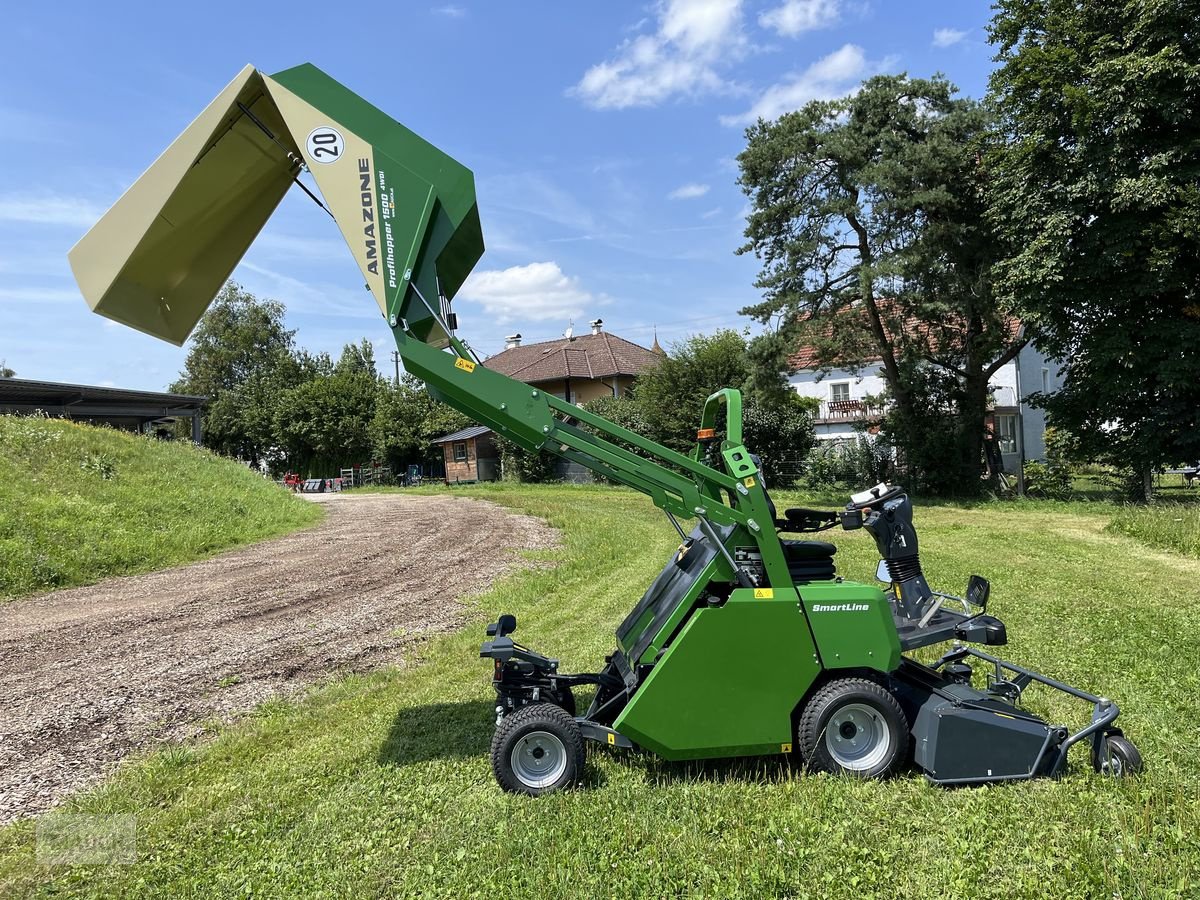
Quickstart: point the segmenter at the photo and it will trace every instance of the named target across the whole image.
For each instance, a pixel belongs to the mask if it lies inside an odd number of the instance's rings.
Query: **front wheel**
[[[491,758],[494,774],[501,787],[506,791],[536,796],[557,790],[579,781],[584,767],[584,747],[581,732],[573,717],[554,703],[536,703],[525,707],[503,718],[498,725],[491,744]]]
[[[1134,744],[1122,735],[1116,734],[1106,734],[1101,740],[1098,753],[1094,748],[1092,761],[1095,772],[1115,777],[1122,777],[1140,773],[1143,769],[1143,761],[1140,753]]]
[[[810,699],[803,709],[798,730],[798,743],[801,754],[810,768],[834,774],[845,774],[861,778],[882,778],[895,772],[905,761],[909,742],[909,726],[903,711],[893,695],[876,682],[861,678],[840,678],[825,685]]]

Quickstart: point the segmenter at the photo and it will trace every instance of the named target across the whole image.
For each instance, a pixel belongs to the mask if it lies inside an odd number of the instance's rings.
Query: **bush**
[[[817,444],[809,453],[804,462],[804,481],[810,488],[824,488],[842,485],[857,487],[872,485],[888,480],[894,470],[893,449],[888,441],[878,436],[858,435],[852,442],[826,442]]]
[[[811,417],[799,402],[790,402],[768,405],[758,403],[746,404],[743,413],[743,435],[745,446],[761,458],[762,468],[773,485],[788,487],[794,485],[800,475],[803,461],[809,453],[815,440]]]
[[[1024,478],[1026,495],[1033,498],[1060,500],[1068,499],[1072,493],[1072,481],[1071,472],[1065,465],[1035,461],[1028,461],[1024,467]]]
[[[506,438],[496,435],[496,444],[499,451],[504,480],[526,483],[542,483],[558,480],[556,469],[558,458],[550,453],[529,451]]]

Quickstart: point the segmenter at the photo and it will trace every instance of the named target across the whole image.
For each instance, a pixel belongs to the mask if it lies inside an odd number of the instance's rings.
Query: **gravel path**
[[[555,546],[558,534],[543,522],[479,500],[394,494],[317,495],[329,514],[320,526],[187,566],[0,604],[0,824],[50,808],[68,794],[103,779],[125,755],[158,742],[185,738],[197,731],[197,722],[213,716],[228,717],[271,697],[294,693],[331,675],[401,663],[407,646],[460,624],[465,611],[458,599],[482,591],[504,572],[525,563],[516,551]]]

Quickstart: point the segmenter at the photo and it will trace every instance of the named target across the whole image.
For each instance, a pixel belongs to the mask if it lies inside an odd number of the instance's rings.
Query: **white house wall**
[[[800,371],[790,377],[789,382],[793,389],[801,396],[828,401],[831,397],[831,384],[841,382],[849,382],[849,399],[862,400],[869,396],[878,396],[884,392],[886,385],[884,380],[878,373],[878,364],[870,364],[857,376],[844,369],[836,369],[823,376],[813,370]]]
[[[1045,441],[1046,419],[1044,410],[1032,406],[1027,402],[1030,395],[1041,392],[1054,393],[1063,386],[1063,374],[1057,365],[1049,360],[1030,343],[1018,354],[1017,363],[1020,368],[1020,380],[1022,399],[1022,428],[1026,460],[1045,460]]]
[[[1018,366],[1020,369],[1021,419],[1026,460],[1043,460],[1045,455],[1045,412],[1029,405],[1028,399],[1031,394],[1045,391],[1052,393],[1062,387],[1063,379],[1059,367],[1045,358],[1031,343],[1020,351],[1017,358],[1004,366],[993,375],[989,383],[997,407],[1011,409],[1017,405]],[[832,398],[831,384],[843,382],[849,383],[849,399],[860,400],[885,393],[886,385],[877,363],[866,366],[857,376],[846,369],[835,369],[825,374],[812,370],[803,370],[789,376],[789,385],[801,396],[827,402]],[[852,439],[857,433],[851,423],[835,422],[815,425],[815,437],[820,440]],[[1015,466],[1015,455],[1006,454],[1006,467]]]

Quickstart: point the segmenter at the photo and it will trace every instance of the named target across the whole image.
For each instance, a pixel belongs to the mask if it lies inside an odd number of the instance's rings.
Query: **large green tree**
[[[985,182],[979,161],[987,132],[985,112],[977,102],[957,97],[955,88],[943,78],[918,79],[901,76],[874,76],[855,94],[842,100],[813,102],[772,122],[760,121],[747,130],[747,147],[739,156],[741,186],[752,201],[742,253],[752,252],[764,263],[756,284],[763,292],[763,301],[742,311],[776,327],[751,347],[752,383],[785,367],[800,343],[815,347],[819,366],[857,369],[879,361],[893,405],[890,425],[917,478],[934,489],[956,492],[977,491],[989,379],[1019,351],[1024,341],[1013,329],[1011,309],[998,303],[989,285],[994,249],[985,218]]]
[[[201,320],[190,341],[181,376],[170,386],[172,391],[209,397],[209,404],[205,412],[204,443],[216,451],[257,464],[270,459],[275,446],[274,415],[282,394],[306,378],[305,363],[295,350],[294,331],[285,328],[283,304],[273,300],[260,300],[233,281],[225,285]]]
[[[1010,254],[1001,269],[1003,288],[1039,330],[1039,345],[1064,363],[1064,388],[1043,401],[1053,422],[1072,431],[1086,453],[1106,458],[1140,474],[1141,493],[1148,495],[1155,466],[1200,457],[1200,5],[1192,0],[1000,0],[989,32],[1000,62],[990,81],[991,99],[998,112],[999,146],[988,162],[995,182],[993,214]]]
[[[308,477],[331,477],[341,468],[371,461],[373,447],[371,429],[382,384],[374,365],[374,355],[370,343],[364,339],[360,344],[346,344],[336,365],[329,369],[327,360],[312,377],[283,394],[275,413],[274,423],[277,439],[287,451],[290,464]]]
[[[375,456],[388,462],[398,475],[410,463],[430,464],[440,461],[443,456],[442,446],[432,443],[437,439],[474,423],[467,417],[432,397],[424,385],[413,376],[405,374],[398,386],[385,381],[379,394],[369,432]]]
[[[695,335],[673,346],[670,353],[659,363],[639,376],[632,399],[607,400],[598,408],[601,415],[617,413],[619,422],[642,432],[656,441],[683,452],[692,452],[705,401],[713,393],[725,387],[746,388],[742,435],[748,448],[760,457],[769,478],[777,482],[794,480],[800,461],[806,456],[814,441],[813,423],[803,401],[793,392],[759,391],[749,382],[751,371],[746,339],[735,330],[723,329],[708,335]]]

